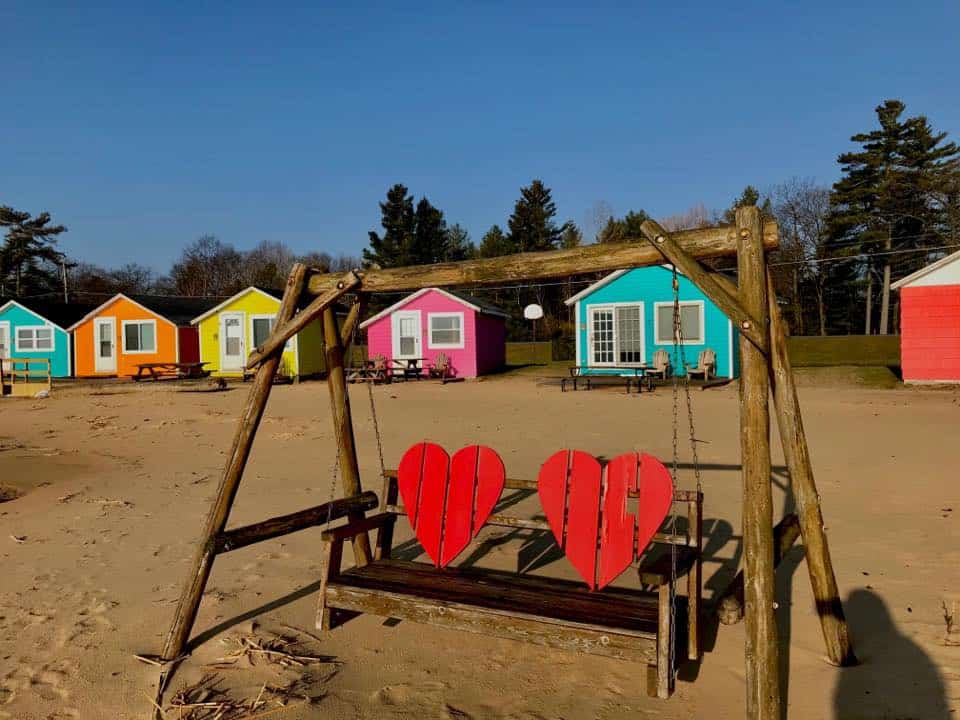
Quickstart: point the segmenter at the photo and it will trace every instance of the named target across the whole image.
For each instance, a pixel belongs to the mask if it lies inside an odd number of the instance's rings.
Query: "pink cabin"
[[[449,359],[454,377],[469,378],[498,370],[505,364],[506,320],[508,316],[500,310],[467,295],[436,288],[426,288],[412,294],[361,323],[360,328],[367,330],[368,358],[380,355],[401,362],[418,359],[421,367],[429,367],[442,352]]]

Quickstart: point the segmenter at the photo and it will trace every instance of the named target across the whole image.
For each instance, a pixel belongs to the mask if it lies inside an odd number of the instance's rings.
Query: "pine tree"
[[[630,211],[621,219],[610,217],[598,235],[597,243],[605,243],[639,242],[643,240],[643,235],[641,231],[641,226],[650,216],[642,209],[638,211]]]
[[[66,227],[62,225],[50,225],[51,216],[47,211],[33,217],[29,213],[15,210],[7,206],[0,206],[0,227],[6,228],[5,240],[0,249],[0,295],[11,293],[16,297],[30,293],[37,293],[52,290],[57,284],[57,266],[64,261],[64,255],[55,248],[57,236],[66,231]]]
[[[363,250],[363,260],[368,265],[376,265],[380,267],[396,267],[410,264],[410,249],[413,244],[415,221],[413,199],[404,185],[397,183],[387,191],[387,201],[380,203],[382,217],[381,224],[384,229],[383,237],[373,231],[368,232],[370,247]]]
[[[581,246],[583,240],[583,234],[574,222],[568,221],[561,236],[560,242],[560,246],[565,249],[570,249]]]
[[[477,249],[470,240],[469,232],[459,224],[455,224],[450,226],[447,232],[447,248],[445,260],[450,261],[458,261],[472,259],[477,256]]]
[[[740,207],[747,207],[756,206],[760,208],[762,219],[772,219],[774,216],[772,205],[769,198],[765,198],[761,204],[760,199],[761,196],[759,191],[751,185],[747,185],[742,192],[740,196],[736,198],[728,209],[724,212],[723,219],[724,223],[732,225],[736,223],[736,210]]]
[[[486,258],[497,257],[516,253],[517,249],[510,238],[503,232],[499,225],[493,225],[482,238],[479,250],[479,257]]]
[[[526,252],[548,250],[558,247],[565,226],[558,227],[553,220],[556,214],[556,206],[552,199],[551,190],[544,185],[542,181],[535,179],[529,186],[521,188],[521,197],[517,200],[513,212],[508,221],[509,237],[518,252]]]
[[[429,202],[428,198],[424,197],[418,202],[414,216],[415,227],[406,264],[417,265],[438,263],[446,260],[448,253],[447,243],[448,239],[446,222],[443,213]]]
[[[865,331],[873,332],[873,305],[874,285],[879,284],[881,293],[880,334],[887,334],[890,324],[890,286],[895,266],[900,276],[928,261],[923,252],[898,255],[900,251],[935,247],[948,237],[951,212],[950,201],[943,202],[954,182],[960,163],[960,148],[953,142],[945,143],[946,133],[935,133],[924,116],[901,119],[906,107],[900,100],[888,100],[876,108],[880,128],[852,136],[851,141],[860,144],[860,150],[841,154],[838,158],[844,176],[832,187],[828,247],[835,257],[856,257],[859,266],[857,284],[865,289]],[[858,290],[857,285],[849,285],[848,292],[854,295]]]

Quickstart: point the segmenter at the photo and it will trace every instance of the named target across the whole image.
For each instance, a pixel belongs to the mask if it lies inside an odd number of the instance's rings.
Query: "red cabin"
[[[892,288],[901,291],[901,363],[904,382],[917,384],[960,383],[960,250],[931,264],[893,284]]]

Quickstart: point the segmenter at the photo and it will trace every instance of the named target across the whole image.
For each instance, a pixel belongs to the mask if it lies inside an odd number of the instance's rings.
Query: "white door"
[[[219,330],[220,342],[220,367],[222,371],[232,371],[237,372],[242,371],[245,365],[245,313],[239,312],[225,312],[220,314],[220,326]]]
[[[9,321],[0,322],[0,360],[3,370],[8,371],[11,369],[8,361],[12,355],[11,350],[11,331]]]
[[[99,373],[115,373],[117,369],[116,352],[116,324],[114,318],[97,318],[93,320],[95,364],[95,371]]]
[[[393,357],[397,359],[422,358],[421,338],[422,334],[420,311],[398,311],[392,314],[392,347]]]

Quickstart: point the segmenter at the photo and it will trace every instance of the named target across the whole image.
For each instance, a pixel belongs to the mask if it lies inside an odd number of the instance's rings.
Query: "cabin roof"
[[[960,250],[957,251],[938,260],[897,281],[891,285],[891,289],[900,289],[908,286],[919,280],[960,260]]]
[[[18,306],[31,313],[38,316],[62,330],[66,332],[71,325],[95,308],[92,303],[67,303],[31,298],[0,298],[0,313],[9,306]]]

